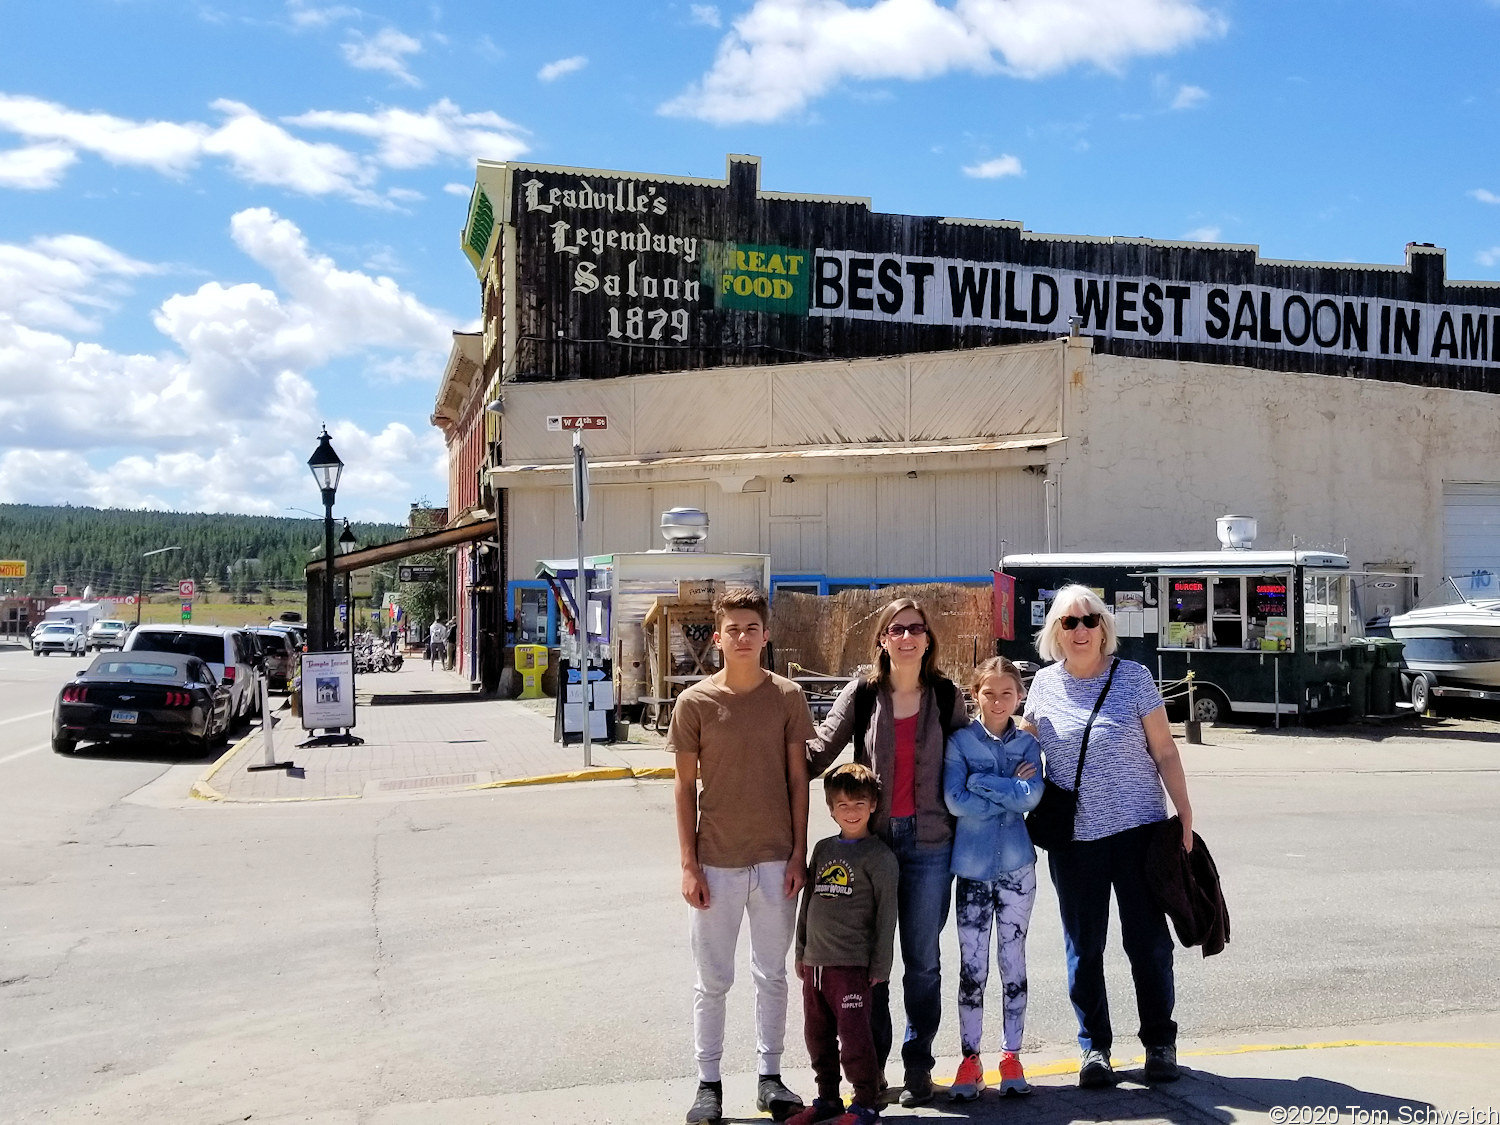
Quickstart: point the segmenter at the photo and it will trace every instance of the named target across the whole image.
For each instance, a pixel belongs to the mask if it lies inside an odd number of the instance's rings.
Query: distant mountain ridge
[[[66,584],[72,597],[91,587],[95,596],[133,594],[143,576],[146,589],[174,587],[178,580],[192,577],[203,590],[246,593],[305,589],[304,566],[322,550],[322,519],[244,515],[0,504],[0,559],[26,560],[29,574],[25,580],[0,579],[0,591],[49,595],[54,585]],[[386,523],[351,523],[361,546],[386,542],[406,536],[405,525]],[[144,553],[172,545],[183,549],[143,559]]]

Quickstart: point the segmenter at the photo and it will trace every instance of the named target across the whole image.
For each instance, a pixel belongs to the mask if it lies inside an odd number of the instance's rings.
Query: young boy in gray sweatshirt
[[[796,929],[795,971],[803,983],[804,1033],[818,1088],[815,1102],[788,1120],[793,1125],[833,1121],[838,1125],[866,1125],[878,1121],[881,1078],[872,1032],[868,999],[872,986],[890,977],[897,912],[898,862],[889,848],[869,831],[869,819],[879,800],[879,783],[870,769],[852,762],[836,769],[824,781],[824,793],[841,834],[819,841],[813,850]],[[846,1114],[840,1095],[840,1063],[853,1088],[853,1100]]]

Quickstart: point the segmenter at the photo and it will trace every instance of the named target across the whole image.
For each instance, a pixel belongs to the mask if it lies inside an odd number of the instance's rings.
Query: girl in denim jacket
[[[956,899],[960,962],[958,1005],[963,1060],[949,1092],[953,1100],[975,1099],[985,1086],[980,1050],[992,923],[998,922],[998,959],[1004,986],[1003,1019],[1004,1050],[999,1065],[1002,1095],[1030,1093],[1018,1055],[1022,1043],[1027,995],[1025,942],[1035,896],[1035,854],[1023,818],[1040,800],[1043,785],[1040,745],[1032,735],[1018,728],[1012,719],[1025,694],[1019,670],[1006,658],[994,657],[977,667],[970,685],[980,716],[948,738],[944,759],[944,798],[957,821],[951,863],[957,879]]]

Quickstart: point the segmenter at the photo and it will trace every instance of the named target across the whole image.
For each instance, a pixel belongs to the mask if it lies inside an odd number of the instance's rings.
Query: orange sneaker
[[[1011,1095],[1025,1095],[1033,1092],[1026,1080],[1022,1065],[1017,1054],[1013,1052],[1004,1052],[1000,1061],[1001,1086],[1000,1091],[1002,1096]]]
[[[986,1087],[984,1079],[984,1069],[980,1056],[976,1054],[964,1056],[949,1090],[950,1099],[956,1101],[967,1101],[976,1099]]]

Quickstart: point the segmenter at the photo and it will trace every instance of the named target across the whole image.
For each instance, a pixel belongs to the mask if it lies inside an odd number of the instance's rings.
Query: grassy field
[[[263,625],[268,617],[279,619],[283,611],[294,611],[306,618],[305,598],[278,600],[268,605],[261,601],[249,604],[236,602],[228,595],[199,595],[192,600],[193,607],[191,623],[197,625],[226,625],[230,626]],[[157,595],[151,603],[141,605],[140,619],[143,624],[176,624],[181,622],[181,600],[175,596]],[[130,622],[135,619],[135,607],[120,604],[113,615]]]

